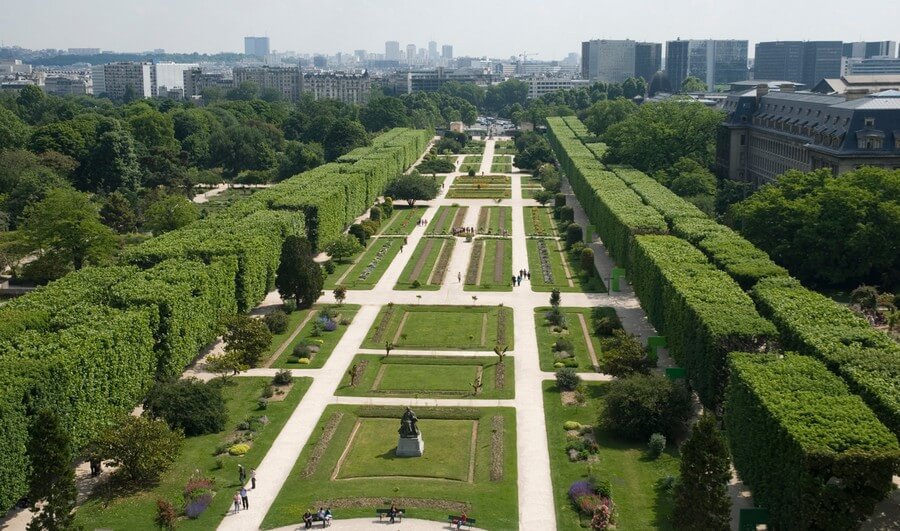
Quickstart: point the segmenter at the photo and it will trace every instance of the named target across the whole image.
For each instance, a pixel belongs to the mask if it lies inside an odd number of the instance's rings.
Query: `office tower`
[[[406,61],[408,64],[412,64],[415,62],[416,48],[415,44],[408,44],[406,47]]]
[[[697,77],[706,84],[709,90],[713,90],[715,86],[742,80],[748,78],[748,41],[740,40],[680,40],[668,41],[666,47],[666,71],[673,90],[679,90],[685,78],[690,76]]]
[[[269,56],[270,50],[270,44],[269,37],[255,37],[251,36],[244,38],[245,55],[251,55],[261,57]]]
[[[660,64],[652,55],[658,55],[661,50],[661,44],[655,43],[640,43],[630,40],[593,40],[583,42],[581,59],[582,69],[582,78],[610,83],[623,83],[627,78],[636,76],[638,67],[645,73]],[[640,55],[636,54],[639,46],[641,50]],[[642,64],[638,66],[638,58]]]
[[[117,100],[122,99],[129,88],[135,97],[139,99],[155,96],[153,82],[154,76],[152,64],[144,62],[119,62],[92,66],[92,75],[94,95],[105,95],[111,99]]]
[[[385,60],[392,61],[400,61],[400,46],[399,42],[395,41],[387,41],[385,44]]]
[[[442,46],[442,58],[445,60],[449,60],[453,59],[453,47],[454,46],[446,44]]]
[[[755,64],[755,78],[761,80],[780,80],[800,82],[810,87],[818,83],[821,79],[839,77],[841,72],[841,55],[843,51],[843,43],[839,41],[776,41],[774,42],[761,42],[756,45]]]
[[[362,62],[366,61],[367,57],[367,53],[366,50],[360,49],[354,51],[354,55],[357,61],[358,62]]]
[[[841,41],[812,41],[804,43],[803,67],[800,82],[810,87],[816,84],[824,78],[830,78],[839,76],[841,72],[841,55],[843,46]]]
[[[868,59],[849,58],[846,64],[846,71],[845,75],[883,75],[896,76],[900,75],[900,58],[886,57],[876,57]],[[900,80],[898,80],[898,85],[900,85]]]
[[[428,62],[435,63],[439,58],[437,48],[437,43],[434,41],[428,41]]]
[[[662,43],[649,43],[641,42],[636,44],[635,51],[635,75],[644,79],[648,84],[655,73],[661,69],[662,47]],[[573,55],[577,57],[577,54],[569,54],[568,61]]]
[[[867,59],[875,57],[882,57],[886,56],[892,58],[896,57],[897,45],[895,41],[873,41],[869,42],[861,42],[843,43],[842,57],[853,58]]]

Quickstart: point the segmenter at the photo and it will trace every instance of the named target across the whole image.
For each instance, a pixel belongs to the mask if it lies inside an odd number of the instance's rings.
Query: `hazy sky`
[[[0,0],[3,22],[0,34],[3,44],[35,49],[46,48],[92,47],[120,51],[142,51],[161,47],[171,52],[243,51],[244,35],[269,35],[272,49],[312,53],[351,52],[356,49],[383,53],[386,40],[426,47],[430,40],[454,45],[455,55],[485,55],[503,58],[526,51],[543,60],[557,59],[580,49],[580,42],[591,38],[630,39],[660,42],[680,38],[745,38],[753,42],[764,40],[900,40],[900,3],[896,0],[870,0],[854,3],[843,0],[647,0],[643,1],[561,0],[366,0]]]

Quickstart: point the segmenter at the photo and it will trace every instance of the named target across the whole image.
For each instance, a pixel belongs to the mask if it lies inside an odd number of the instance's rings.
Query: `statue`
[[[400,426],[398,430],[399,436],[398,444],[395,453],[398,457],[419,457],[423,455],[424,449],[424,442],[417,425],[418,419],[412,409],[407,407],[401,419]]]
[[[407,407],[405,412],[401,420],[401,425],[398,431],[401,438],[415,438],[421,435],[417,426],[418,419],[410,407]]]

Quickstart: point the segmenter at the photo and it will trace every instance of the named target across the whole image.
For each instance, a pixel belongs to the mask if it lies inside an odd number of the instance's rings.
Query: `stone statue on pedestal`
[[[408,406],[401,420],[400,427],[398,430],[399,436],[398,445],[395,454],[399,457],[417,457],[423,455],[424,449],[424,442],[417,425],[418,419],[413,411]]]

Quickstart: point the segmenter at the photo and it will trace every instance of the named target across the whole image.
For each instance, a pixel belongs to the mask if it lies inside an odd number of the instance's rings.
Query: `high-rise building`
[[[155,95],[153,81],[155,77],[152,63],[144,62],[120,62],[92,66],[92,73],[94,95],[105,95],[111,99],[119,100],[124,98],[125,94],[130,90],[134,97],[140,99],[149,98]]]
[[[842,52],[842,57],[853,58],[867,59],[875,57],[888,57],[892,58],[896,57],[897,45],[896,41],[873,41],[871,42],[859,42],[843,43]]]
[[[328,61],[327,57],[323,55],[314,55],[313,60],[313,64],[314,68],[320,69],[324,69],[327,67]]]
[[[446,44],[442,46],[442,57],[444,60],[448,60],[448,61],[453,59],[453,47],[454,46]]]
[[[849,58],[846,64],[846,75],[876,75],[881,74],[896,75],[900,74],[900,58],[880,57],[876,57],[868,59]]]
[[[384,59],[390,61],[400,61],[400,46],[399,42],[395,41],[385,41],[385,55]]]
[[[435,41],[428,41],[428,62],[434,63],[438,61],[439,57],[438,55],[437,44]]]
[[[591,40],[582,43],[581,63],[582,67],[581,78],[610,83],[623,83],[627,78],[636,76],[639,69],[644,74],[661,63],[661,44],[655,43],[641,43],[631,40]],[[641,51],[638,55],[639,46]]]
[[[249,36],[244,38],[244,51],[245,55],[251,55],[253,56],[264,57],[270,54],[270,42],[269,37],[257,37]]]
[[[233,80],[235,88],[246,82],[253,82],[261,89],[274,89],[279,91],[285,99],[292,101],[298,100],[302,89],[302,78],[299,66],[291,67],[252,66],[248,67],[234,67],[233,72]]]
[[[361,63],[366,61],[367,57],[367,52],[363,49],[359,49],[354,51],[354,56],[356,59],[356,61]]]
[[[179,63],[169,62],[160,62],[153,65],[154,74],[153,79],[153,95],[162,97],[167,96],[170,91],[179,89],[184,90],[184,72],[193,68],[199,68],[198,64]]]
[[[684,79],[690,76],[699,78],[711,91],[716,86],[742,80],[748,78],[748,41],[740,40],[680,40],[668,41],[666,47],[666,72],[673,90],[679,90]]]
[[[822,79],[839,77],[841,72],[841,57],[844,44],[840,41],[775,41],[757,43],[756,48],[754,78],[762,80],[781,80],[799,82],[812,87]]]
[[[638,42],[635,48],[635,75],[644,79],[648,84],[655,73],[661,69],[662,51],[662,43],[654,43]],[[568,54],[571,56],[577,54]]]
[[[416,51],[416,44],[408,44],[406,47],[406,62],[411,65],[415,63]]]

